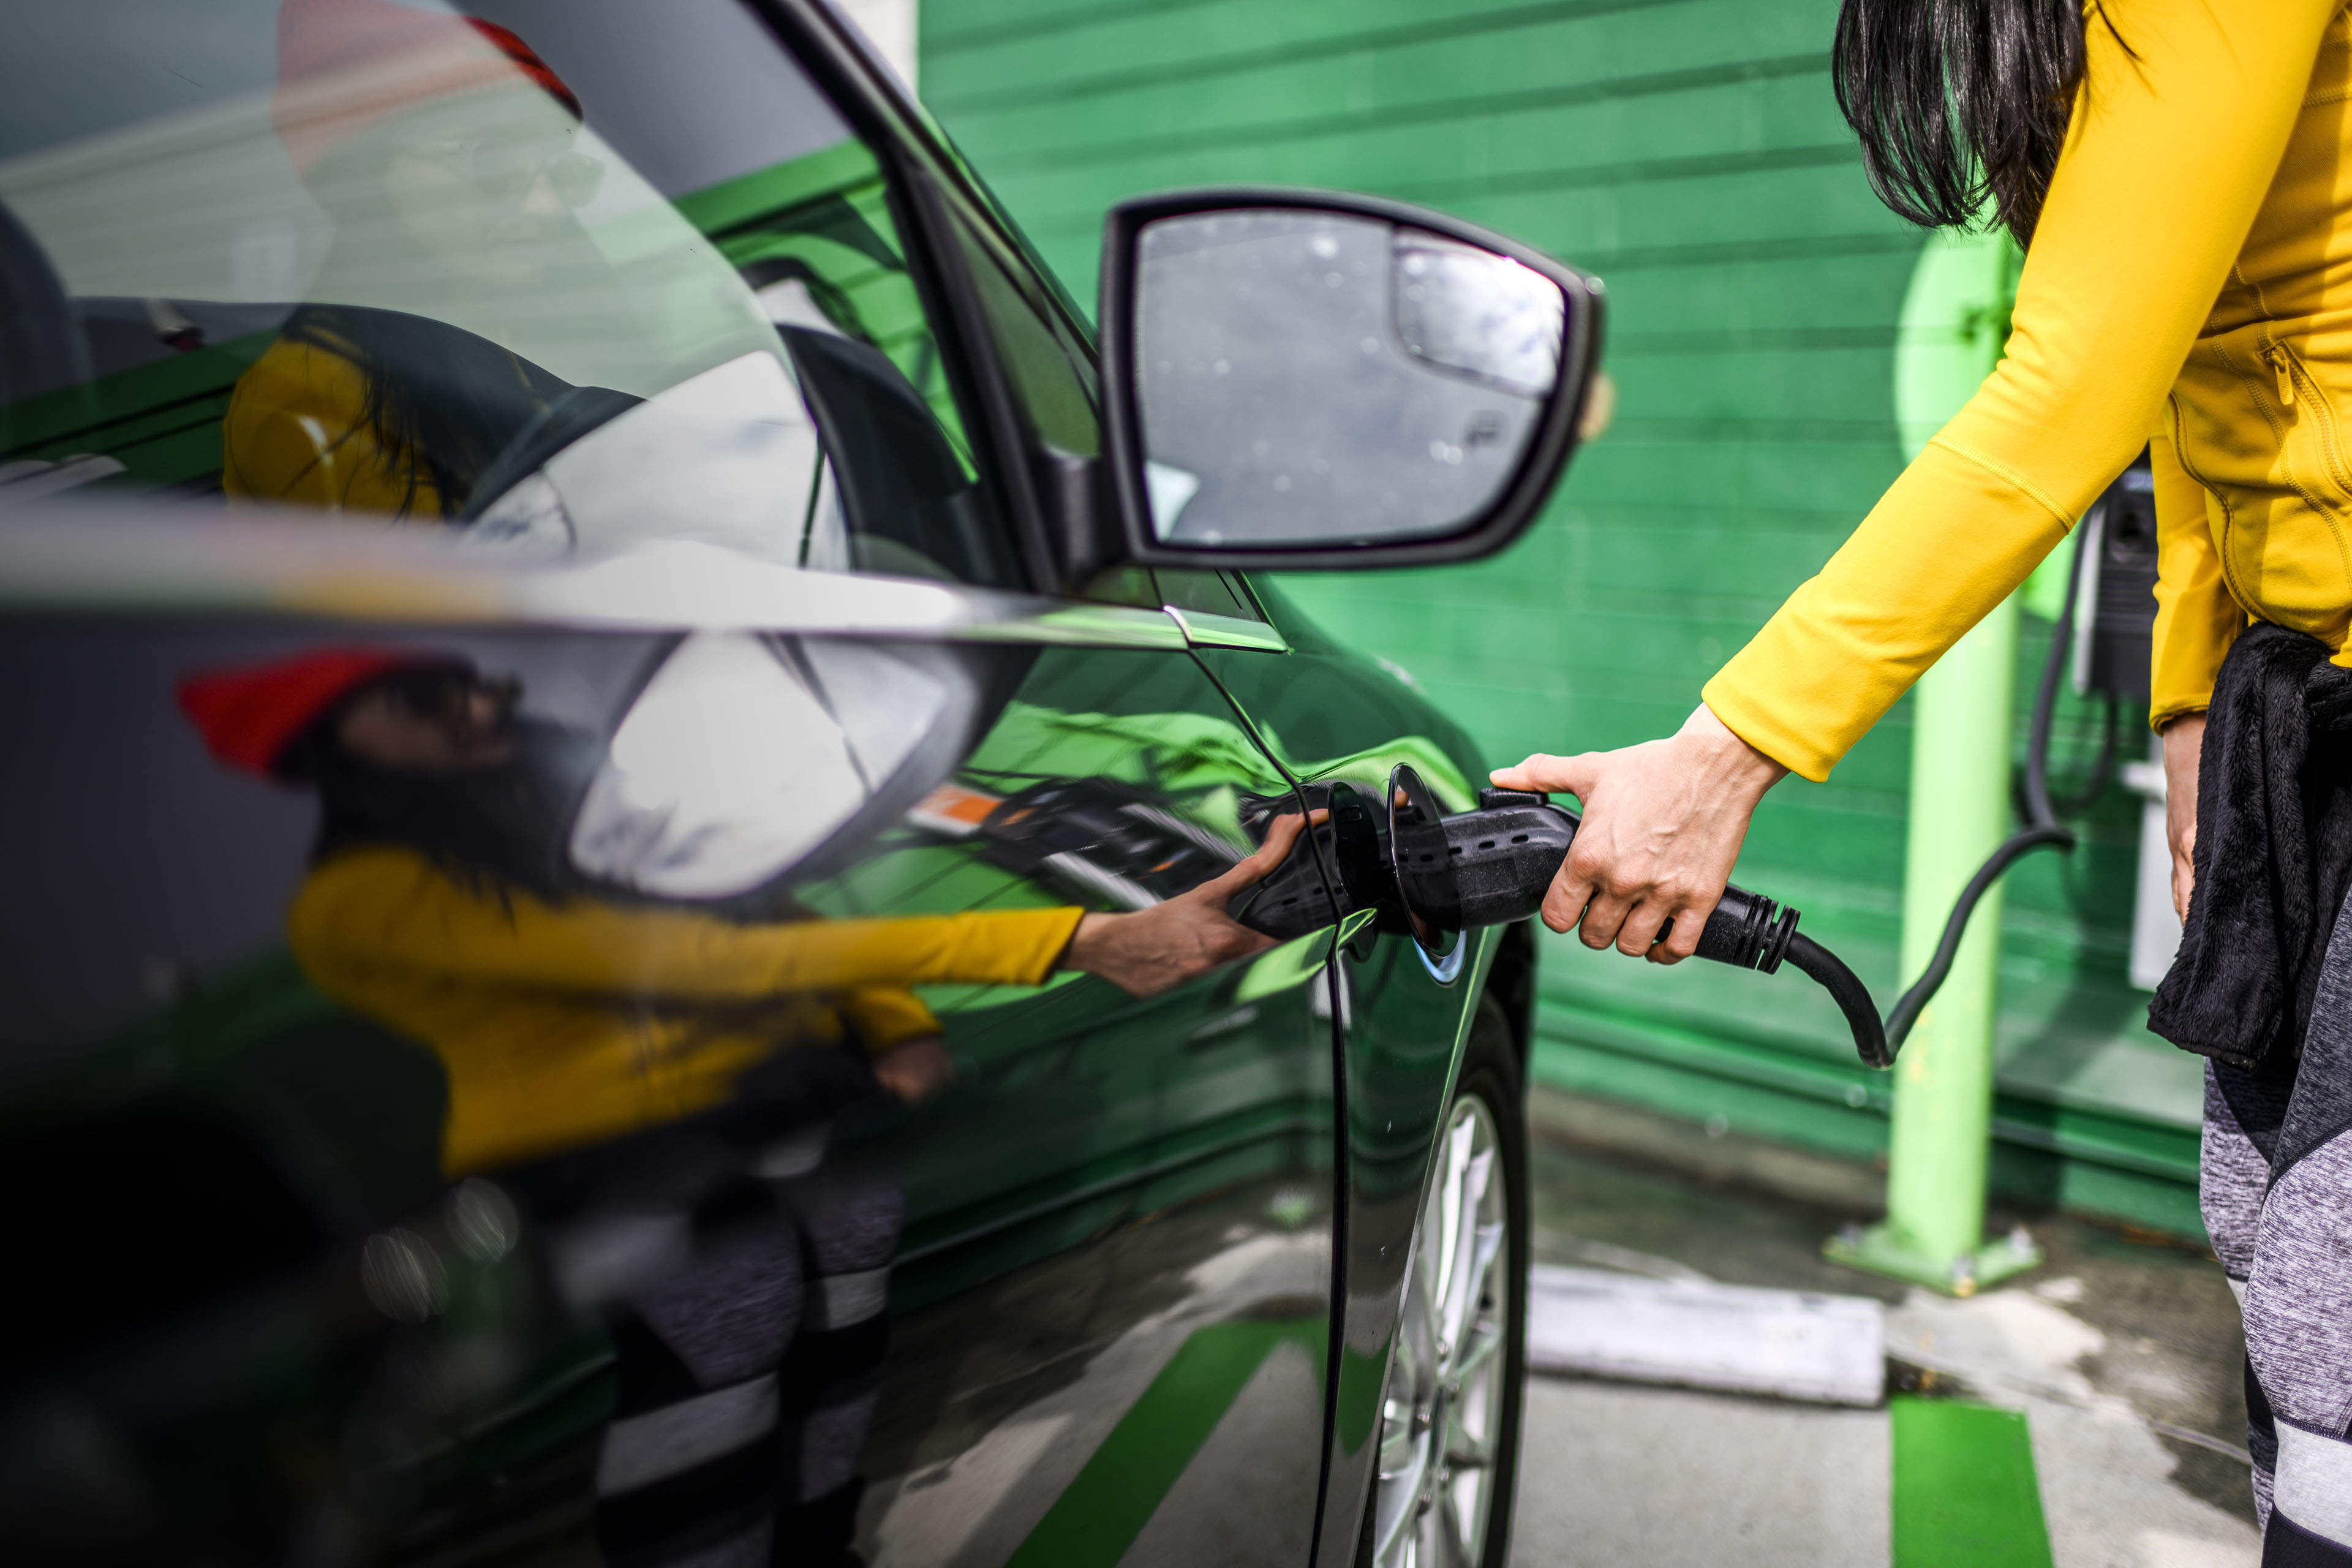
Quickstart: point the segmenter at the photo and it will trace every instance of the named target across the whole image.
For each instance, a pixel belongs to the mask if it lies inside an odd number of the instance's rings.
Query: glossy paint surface
[[[507,886],[504,918],[480,915],[463,857],[500,847],[459,832],[423,857],[426,816],[474,794],[410,792],[412,837],[355,837],[338,774],[276,785],[222,768],[171,700],[193,671],[276,670],[353,647],[361,628],[160,627],[115,622],[11,628],[12,722],[47,764],[12,773],[8,816],[52,827],[15,910],[14,950],[49,957],[20,995],[11,1151],[54,1194],[39,1228],[87,1271],[71,1293],[26,1304],[40,1373],[10,1406],[18,1424],[72,1410],[130,1468],[44,1500],[59,1530],[87,1529],[102,1496],[112,1538],[256,1550],[311,1510],[380,1546],[518,1534],[541,1550],[594,1529],[603,1433],[628,1415],[646,1329],[722,1390],[772,1363],[820,1394],[794,1429],[802,1466],[867,1477],[858,1539],[911,1561],[1077,1561],[1055,1542],[1150,1539],[1222,1560],[1295,1561],[1315,1513],[1330,1268],[1330,1032],[1321,937],[1275,946],[1144,999],[1078,973],[1037,984],[973,983],[916,955],[926,921],[961,916],[968,932],[1163,880],[1183,855],[1221,871],[1249,846],[1234,802],[1281,786],[1189,656],[742,638],[725,647],[818,700],[894,680],[902,709],[944,687],[982,709],[935,716],[931,733],[976,732],[969,750],[915,747],[835,834],[795,852],[830,874],[697,899],[567,873],[561,894]],[[373,629],[373,651],[467,669],[516,693],[507,730],[527,766],[499,775],[577,821],[651,711],[665,702],[748,748],[745,672],[692,640]],[[884,931],[896,944],[863,979],[931,1020],[950,1076],[909,1105],[881,1091],[860,1060],[887,1058],[838,1027],[875,1004],[837,983],[740,1001],[725,990],[728,962],[819,963],[831,927]],[[555,1029],[575,1057],[617,1023],[656,1055],[613,1083],[490,1058]],[[1024,790],[1044,813],[1106,808],[1134,828],[1039,855],[992,826]],[[703,839],[750,838],[743,791],[702,775],[709,798],[662,801],[667,831],[698,811]],[[371,921],[337,932],[305,911],[354,875],[399,878]],[[1241,1479],[1276,1530],[1242,1532],[1182,1497]],[[828,809],[824,748],[791,736],[797,806]],[[706,1056],[756,1044],[709,1102],[681,1110]],[[749,1299],[801,1325],[784,1344],[726,1321]],[[291,1484],[265,1456],[290,1443],[320,1458],[316,1485]],[[403,901],[465,931],[461,945],[417,937]],[[598,963],[555,973],[583,933],[610,945]],[[631,864],[690,881],[690,849]],[[103,757],[86,747],[90,712],[112,714]],[[137,868],[136,909],[104,868]],[[616,1091],[633,1112],[616,1128],[596,1121]],[[546,824],[528,814],[504,824],[520,844]],[[885,730],[866,752],[923,736]]]
[[[1407,933],[1358,915],[1341,927],[1337,990],[1345,1101],[1347,1202],[1339,1353],[1335,1357],[1331,1473],[1318,1560],[1330,1561],[1354,1551],[1357,1523],[1372,1487],[1385,1383],[1400,1322],[1414,1226],[1470,1014],[1494,964],[1499,932],[1456,937],[1448,961],[1433,963]],[[1321,633],[1270,589],[1260,588],[1280,623],[1299,627],[1283,663],[1238,650],[1203,655],[1277,752],[1304,780],[1345,779],[1380,797],[1395,765],[1412,764],[1450,810],[1473,805],[1475,753],[1458,730],[1394,676]]]

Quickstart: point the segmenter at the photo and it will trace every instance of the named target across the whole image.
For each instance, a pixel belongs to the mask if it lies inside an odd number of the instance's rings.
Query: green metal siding
[[[1833,549],[1900,468],[1891,386],[1900,302],[1923,239],[1876,203],[1826,78],[1835,0],[923,0],[920,39],[924,94],[1080,300],[1092,298],[1102,209],[1123,194],[1171,185],[1257,182],[1345,187],[1424,203],[1515,235],[1603,278],[1612,309],[1606,363],[1621,392],[1614,429],[1583,454],[1547,516],[1510,552],[1468,568],[1288,579],[1288,590],[1328,626],[1412,673],[1501,763],[1532,751],[1605,748],[1666,733],[1691,710],[1702,682]],[[2196,1064],[2147,1036],[2124,974],[2138,806],[2110,787],[2072,861],[2036,857],[2011,875],[2003,938],[2001,1184],[2171,1227],[2194,1226],[2178,1185],[2195,1178]],[[1633,964],[1552,940],[1544,958],[1538,1072],[1559,1081],[1850,1153],[1884,1145],[1883,1088],[1856,1070],[1834,1009],[1800,978]],[[1759,815],[1738,878],[1795,903],[1885,1000],[1894,994],[1909,740],[1906,701],[1822,784],[1783,784]],[[2062,714],[2059,769],[2079,768],[2096,730],[2071,706]],[[2048,627],[2030,616],[2020,660],[2022,725]],[[2083,1163],[2089,1174],[2017,1174],[2017,1163]],[[1801,1093],[1755,1083],[1758,1064],[1812,1086]],[[2044,1136],[2031,1119],[2063,1115],[2097,1124]],[[2122,742],[2128,756],[2146,744],[2135,713]]]

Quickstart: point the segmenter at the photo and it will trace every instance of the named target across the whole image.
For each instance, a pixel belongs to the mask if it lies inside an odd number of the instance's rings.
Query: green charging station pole
[[[1962,1297],[2040,1261],[2022,1231],[1988,1246],[1983,1239],[2002,897],[1998,885],[1979,902],[1949,975],[1902,1047],[1895,1076],[1886,1218],[1880,1225],[1832,1238],[1825,1250],[1836,1260]],[[1957,896],[2009,831],[2012,707],[2018,607],[2014,595],[1984,618],[1916,683],[1901,954],[1902,983],[1907,985],[1927,966]],[[1904,304],[1895,374],[1896,412],[1907,460],[1959,409],[1998,362],[2006,335],[2018,258],[2005,234],[1934,237],[1922,253]]]

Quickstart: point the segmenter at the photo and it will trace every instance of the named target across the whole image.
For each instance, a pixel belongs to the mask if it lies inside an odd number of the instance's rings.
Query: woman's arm
[[[2249,621],[2227,588],[2208,513],[2205,490],[2179,464],[2168,421],[2149,442],[2157,512],[2158,574],[2152,650],[2150,725],[2160,732],[2180,716],[2202,713],[2209,706],[2226,652]]]
[[[1234,921],[1226,911],[1231,900],[1274,871],[1284,862],[1310,820],[1319,826],[1328,816],[1319,808],[1307,819],[1293,814],[1274,818],[1262,847],[1219,877],[1149,909],[1124,914],[1088,912],[1079,922],[1057,967],[1093,973],[1139,998],[1157,994],[1221,964],[1272,948],[1276,942]]]
[[[554,905],[523,893],[467,887],[415,851],[386,847],[330,858],[305,881],[289,915],[289,939],[299,960],[320,974],[404,972],[438,983],[454,980],[677,1000],[753,1000],[776,994],[939,984],[1042,984],[1057,967],[1097,973],[1134,994],[1148,995],[1274,944],[1226,914],[1227,901],[1280,865],[1298,838],[1303,820],[1295,815],[1276,819],[1262,847],[1216,879],[1141,912],[1093,915],[1076,908],[979,911],[952,915],[740,924],[677,910],[614,905],[585,898]]]
[[[2087,35],[2088,72],[2021,281],[2006,359],[1968,404],[1903,474],[1844,546],[1705,688],[1705,708],[1763,758],[1818,781],[1923,671],[2020,583],[2139,447],[2248,231],[2281,157],[2336,0],[2287,0],[2260,6],[2209,6],[2200,0],[2107,0],[2120,43],[2094,13]],[[1732,770],[1748,784],[1723,807],[1731,815],[1705,832],[1689,832],[1692,796],[1719,787],[1729,753],[1696,716],[1672,741],[1580,760],[1594,848],[1562,869],[1546,921],[1565,930],[1587,888],[1612,889],[1586,917],[1585,943],[1643,952],[1669,918],[1675,921],[1664,960],[1687,956],[1717,898],[1764,776],[1754,764]]]
[[[2223,658],[2247,623],[2246,614],[2227,590],[2210,521],[2205,491],[2179,463],[2168,416],[2150,444],[2158,535],[2158,608],[2152,653],[2150,721],[2162,737],[2167,837],[2171,857],[2171,889],[2176,911],[2185,920],[2193,884],[2199,767],[2207,713]]]
[[[2185,921],[2194,886],[2193,855],[2197,826],[2197,799],[2202,740],[2208,718],[2201,712],[2174,718],[2162,731],[2163,764],[2166,785],[2166,828],[2171,861],[2171,893],[2176,913]]]
[[[1047,978],[1083,914],[1076,908],[880,920],[811,920],[747,926],[677,910],[618,906],[584,899],[552,905],[524,893],[467,887],[412,850],[383,848],[350,853],[326,861],[306,881],[289,917],[291,945],[306,966],[331,973],[409,973],[437,983],[462,981],[678,1000],[751,1000],[783,993],[943,983],[1036,984]]]

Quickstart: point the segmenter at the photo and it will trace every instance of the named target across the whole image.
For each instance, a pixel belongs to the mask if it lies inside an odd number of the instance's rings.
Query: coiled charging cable
[[[1929,963],[1890,1011],[1885,1024],[1885,1052],[1889,1062],[1950,972],[1968,925],[1980,900],[2006,870],[2027,853],[2044,847],[2070,853],[2077,844],[2076,835],[2058,822],[2048,785],[2048,761],[2057,690],[2073,647],[2076,606],[2085,559],[2098,536],[2095,517],[2079,526],[2062,613],[2057,619],[2038,688],[2021,793],[2025,823],[1996,848],[1971,878],[1954,904]],[[2112,762],[2118,722],[2117,700],[2110,697],[2105,739],[2092,780],[2083,793],[2068,801],[2070,808],[2088,804],[2103,786]],[[1805,968],[1792,952],[1790,961]]]

